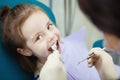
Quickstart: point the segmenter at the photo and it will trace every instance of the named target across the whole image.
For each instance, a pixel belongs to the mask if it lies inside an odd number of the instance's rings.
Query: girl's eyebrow
[[[42,28],[47,27],[49,25],[50,21],[49,19],[46,24],[43,26],[40,27]]]
[[[49,19],[45,26],[46,27],[49,25],[50,21]]]

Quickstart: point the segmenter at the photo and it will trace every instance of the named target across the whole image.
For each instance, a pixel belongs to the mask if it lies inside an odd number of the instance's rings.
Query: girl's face
[[[120,53],[120,39],[114,35],[106,33],[104,33],[105,41],[104,46],[109,50],[114,51],[118,53]]]
[[[61,50],[60,45],[60,34],[58,30],[55,26],[50,20],[47,15],[44,12],[40,11],[36,11],[38,12],[34,12],[25,22],[21,30],[24,37],[26,41],[26,44],[29,50],[30,50],[29,53],[30,51],[32,52],[28,54],[32,54],[31,53],[39,58],[45,58],[50,54],[53,52],[51,48],[52,45],[55,44],[57,45],[57,49],[60,51]]]

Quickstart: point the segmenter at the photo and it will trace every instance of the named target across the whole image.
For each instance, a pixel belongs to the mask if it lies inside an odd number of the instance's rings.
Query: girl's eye
[[[36,41],[39,40],[43,39],[42,38],[41,34],[40,36],[39,34],[36,39]]]
[[[51,26],[54,24],[50,23],[50,25],[49,23],[47,29],[50,30],[52,30],[53,27]]]

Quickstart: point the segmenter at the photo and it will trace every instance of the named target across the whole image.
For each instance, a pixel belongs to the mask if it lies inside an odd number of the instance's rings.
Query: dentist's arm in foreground
[[[63,64],[61,60],[61,56],[59,52],[60,51],[55,50],[57,51],[55,51],[51,54],[48,56],[47,60],[40,73],[40,79],[43,80],[66,80],[66,71]]]
[[[95,54],[94,57],[88,59],[88,66],[90,67],[95,66],[100,76],[101,80],[117,80],[118,79],[118,75],[116,71],[115,70],[113,61],[111,56],[102,49],[100,48],[94,48],[89,52],[89,56],[93,54],[94,53]]]

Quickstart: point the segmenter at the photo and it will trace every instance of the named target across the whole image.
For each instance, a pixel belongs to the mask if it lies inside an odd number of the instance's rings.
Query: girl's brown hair
[[[7,49],[10,49],[8,50],[12,52],[9,53],[13,53],[11,54],[17,56],[17,58],[19,61],[22,67],[26,70],[30,72],[34,72],[36,68],[37,62],[37,57],[33,56],[29,56],[31,57],[21,55],[17,52],[17,48],[24,48],[26,47],[26,43],[22,33],[21,31],[21,27],[22,27],[26,19],[33,13],[37,11],[44,11],[39,8],[39,7],[28,4],[21,4],[16,6],[12,9],[11,10],[8,6],[4,7],[0,13],[0,19],[2,23],[2,36],[3,42]]]

